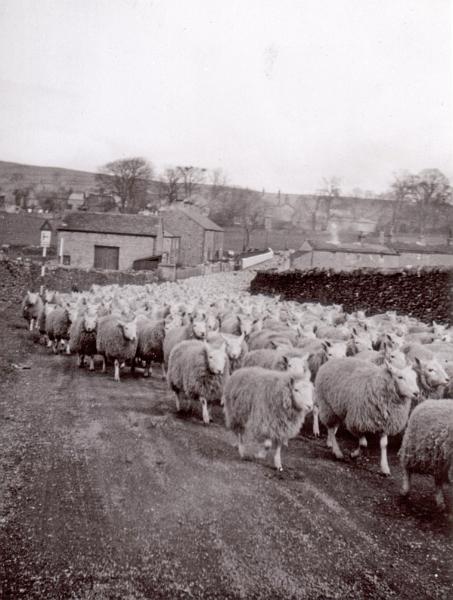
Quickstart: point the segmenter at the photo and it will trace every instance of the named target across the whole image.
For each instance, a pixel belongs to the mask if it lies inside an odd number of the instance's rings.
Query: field
[[[400,476],[395,443],[390,450],[391,479],[378,475],[376,442],[359,461],[334,462],[323,440],[313,438],[308,427],[283,453],[284,473],[276,474],[268,462],[240,461],[231,434],[224,429],[220,408],[214,414],[214,424],[204,428],[197,414],[185,419],[176,416],[173,399],[156,369],[150,381],[126,373],[120,385],[113,382],[112,374],[90,373],[76,367],[74,357],[52,355],[29,334],[15,306],[6,306],[1,314],[0,387],[0,598],[73,599],[84,600],[163,598],[368,599],[445,599],[452,598],[452,531],[445,515],[436,511],[430,480],[418,478],[410,501],[402,501],[398,494]],[[350,449],[353,441],[342,435],[341,444]]]

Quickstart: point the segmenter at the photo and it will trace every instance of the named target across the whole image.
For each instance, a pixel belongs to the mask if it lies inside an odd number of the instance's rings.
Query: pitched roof
[[[372,254],[397,255],[398,253],[395,249],[384,245],[378,244],[356,243],[358,244],[335,244],[328,242],[321,241],[307,240],[312,249],[316,251],[336,252],[349,253]]]
[[[223,232],[223,229],[207,217],[202,214],[196,210],[183,205],[176,208],[183,212],[190,218],[197,223],[206,230],[210,230],[214,231]]]
[[[102,213],[70,213],[65,216],[62,223],[59,227],[59,231],[63,230],[96,233],[101,233],[153,237],[157,235],[160,221],[159,217],[138,215]]]
[[[24,213],[12,213],[0,212],[0,243],[21,246],[39,246],[40,242],[41,228],[48,219],[48,217],[39,215]],[[49,221],[50,226],[56,229],[55,221]],[[56,236],[52,236],[52,245],[54,245]]]

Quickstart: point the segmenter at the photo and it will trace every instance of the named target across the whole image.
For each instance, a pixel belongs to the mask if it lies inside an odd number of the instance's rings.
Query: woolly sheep
[[[244,358],[248,351],[248,347],[245,341],[245,334],[237,335],[222,333],[219,334],[215,333],[210,333],[207,338],[207,341],[220,343],[224,341],[226,345],[226,352],[229,360],[230,368],[230,373],[242,367]]]
[[[166,332],[163,344],[164,365],[165,369],[168,365],[169,357],[172,350],[178,343],[192,339],[205,340],[207,333],[206,325],[205,321],[199,320],[198,321],[194,321],[184,326],[172,328]]]
[[[424,398],[428,398],[439,389],[449,384],[450,379],[439,361],[430,350],[426,349],[424,345],[411,343],[401,347],[407,357],[409,364],[411,364],[417,373],[418,379],[418,383],[421,393]]]
[[[152,321],[142,317],[137,321],[137,340],[138,338],[136,358],[145,362],[144,377],[148,377],[151,373],[151,362],[163,364],[163,343],[165,336],[165,320]]]
[[[260,367],[249,367],[240,369],[232,374],[225,386],[223,398],[223,404],[226,426],[237,435],[239,455],[242,459],[245,454],[244,442],[250,440],[263,444],[263,451],[257,456],[262,457],[275,444],[274,465],[277,470],[282,471],[281,454],[282,445],[287,445],[289,440],[297,435],[304,421],[306,414],[313,408],[313,386],[309,379],[308,371],[304,376],[295,376],[289,373],[267,370]]]
[[[114,380],[120,382],[120,364],[126,361],[134,361],[137,349],[137,323],[135,319],[129,322],[125,322],[114,316],[101,317],[98,322],[96,343],[97,353],[101,355],[103,359],[102,373],[106,371],[106,360],[114,360]]]
[[[71,323],[69,313],[67,309],[57,305],[46,317],[46,333],[50,342],[54,342],[52,348],[54,353],[58,352],[59,343],[68,340],[69,336],[69,330]],[[67,353],[70,353],[68,345],[66,348]]]
[[[186,399],[190,401],[200,400],[202,408],[202,416],[204,424],[208,425],[210,421],[208,404],[220,402],[224,384],[228,376],[229,368],[225,342],[218,344],[210,342],[195,340],[186,340],[178,343],[172,350],[170,354],[167,373],[167,382],[169,387],[176,395],[176,407],[178,412],[181,408],[181,400]]]
[[[412,401],[419,393],[416,374],[410,366],[398,369],[389,363],[379,366],[353,358],[333,359],[324,364],[318,371],[315,390],[320,419],[328,429],[328,444],[337,458],[344,458],[335,436],[338,427],[342,422],[350,432],[359,438],[358,448],[350,455],[355,458],[360,455],[361,447],[367,446],[365,433],[380,433],[381,458],[380,463],[381,471],[385,476],[390,474],[387,457],[388,435],[395,435],[403,430],[407,422]]]
[[[308,355],[303,349],[283,347],[275,349],[264,349],[254,350],[246,354],[243,361],[243,367],[251,367],[255,366],[278,371],[287,371],[294,374],[304,374],[310,371],[307,363]]]
[[[247,338],[252,332],[254,328],[259,322],[259,320],[243,314],[237,315],[229,315],[225,318],[221,320],[220,332],[238,335],[244,334]]]
[[[453,481],[453,400],[449,399],[439,400],[428,399],[421,403],[415,408],[410,417],[403,439],[399,454],[403,473],[402,494],[407,496],[411,487],[411,477],[413,473],[431,475],[434,479],[436,490],[436,502],[440,508],[447,505],[448,501],[444,486]]]
[[[26,295],[22,303],[22,314],[24,318],[28,321],[29,327],[29,331],[33,331],[33,330],[37,325],[39,316],[43,309],[43,302],[41,298],[38,293],[34,293],[27,291]]]
[[[75,319],[71,325],[69,332],[69,351],[77,354],[77,362],[79,367],[83,367],[85,355],[90,358],[89,370],[94,372],[94,357],[97,351],[96,346],[96,338],[97,318],[96,314],[87,313]]]

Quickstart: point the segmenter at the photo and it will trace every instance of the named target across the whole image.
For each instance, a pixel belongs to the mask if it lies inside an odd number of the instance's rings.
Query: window
[[[70,255],[63,255],[63,265],[70,265],[71,263],[71,259]]]

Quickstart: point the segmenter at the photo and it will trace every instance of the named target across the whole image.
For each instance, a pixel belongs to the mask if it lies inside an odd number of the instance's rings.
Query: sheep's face
[[[226,345],[226,351],[229,358],[235,360],[239,359],[241,355],[242,351],[242,344],[244,340],[244,334],[241,334],[241,336],[227,335],[226,334],[222,336],[225,341]]]
[[[97,323],[97,319],[95,315],[85,315],[84,320],[84,330],[87,332],[94,332],[96,329]]]
[[[226,345],[227,344],[223,343],[219,346],[215,346],[209,343],[205,343],[205,347],[208,365],[210,371],[214,374],[222,374],[225,369],[227,356],[226,351]]]
[[[119,325],[122,330],[124,339],[130,341],[135,341],[135,340],[137,336],[137,323],[135,319],[133,321],[120,323]]]
[[[165,317],[164,324],[165,331],[166,333],[172,329],[179,327],[183,325],[183,319],[184,318],[179,315],[173,315],[175,316],[167,315],[169,316]]]
[[[192,325],[193,331],[195,338],[200,339],[206,339],[207,331],[206,322],[202,320],[198,320],[200,321],[194,321]]]
[[[386,360],[390,363],[395,367],[399,369],[404,369],[407,365],[406,355],[398,349],[388,349],[386,352]]]
[[[337,342],[339,343],[330,344],[327,348],[327,355],[329,359],[334,358],[342,358],[346,356],[347,344],[346,342]]]
[[[45,290],[44,298],[46,303],[53,303],[55,294],[54,291],[49,290]]]
[[[306,375],[309,371],[307,361],[308,355],[302,356],[284,356],[283,358],[286,371],[300,375]]]
[[[430,387],[435,388],[447,385],[450,380],[447,374],[444,369],[440,363],[437,359],[429,360],[422,360],[416,359],[419,368],[423,374],[427,382]]]
[[[238,317],[241,333],[247,336],[252,332],[253,320],[250,316],[243,315],[239,315]]]
[[[37,293],[27,292],[27,297],[26,301],[28,305],[32,306],[35,305],[38,299],[38,295]]]
[[[309,412],[313,409],[314,405],[313,394],[314,388],[312,383],[305,378],[293,377],[291,380],[291,391],[293,403],[295,408],[302,411]]]
[[[390,363],[386,362],[386,366],[392,375],[396,385],[398,392],[401,397],[413,400],[417,398],[419,393],[419,388],[417,382],[417,375],[411,366],[407,366],[402,369],[397,368]]]
[[[219,327],[219,323],[217,318],[213,315],[209,314],[206,319],[206,323],[207,329],[210,332],[217,331]]]
[[[353,335],[352,340],[355,349],[357,353],[363,351],[372,350],[372,342],[370,336],[366,334],[361,334],[357,335]]]

